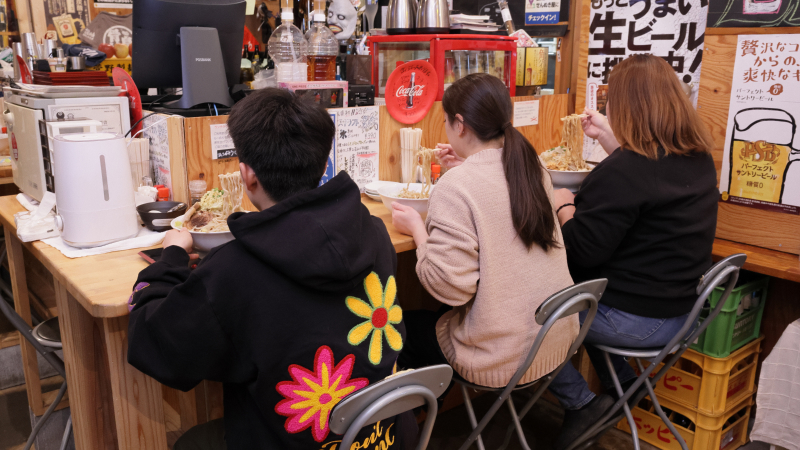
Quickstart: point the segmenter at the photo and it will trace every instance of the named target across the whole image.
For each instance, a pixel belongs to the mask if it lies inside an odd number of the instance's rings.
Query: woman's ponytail
[[[513,126],[508,126],[504,132],[505,139],[502,159],[506,178],[508,184],[513,224],[522,241],[530,249],[535,243],[546,251],[558,246],[558,242],[555,238],[556,225],[551,203],[542,179],[545,172],[534,148],[526,138]]]
[[[525,137],[510,124],[513,107],[507,88],[499,79],[491,75],[478,73],[469,75],[457,81],[446,90],[443,97],[443,109],[452,122],[457,114],[461,114],[464,124],[470,128],[481,141],[487,142],[504,135],[504,144],[502,160],[506,179],[508,185],[513,225],[523,243],[529,249],[535,244],[547,251],[559,245],[556,236],[556,223],[551,203],[543,179],[546,175],[535,149]]]

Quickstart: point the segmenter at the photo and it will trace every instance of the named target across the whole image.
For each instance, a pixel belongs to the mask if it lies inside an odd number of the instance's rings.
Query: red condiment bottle
[[[158,194],[157,201],[168,201],[169,199],[169,188],[163,187],[163,186],[158,188]]]
[[[431,167],[431,180],[432,184],[436,184],[441,174],[441,166],[437,164],[432,164]]]

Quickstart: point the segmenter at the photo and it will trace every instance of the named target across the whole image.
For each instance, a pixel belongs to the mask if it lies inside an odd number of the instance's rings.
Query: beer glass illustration
[[[800,184],[800,167],[793,167],[791,178],[787,177],[791,163],[800,160],[800,151],[793,148],[795,135],[797,126],[794,117],[785,111],[771,108],[747,108],[739,111],[734,118],[734,126],[730,152],[729,195],[775,203],[784,203],[793,193],[784,199],[785,188]]]

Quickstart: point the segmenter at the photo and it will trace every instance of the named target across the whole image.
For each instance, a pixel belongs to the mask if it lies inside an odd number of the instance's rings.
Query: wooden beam
[[[160,384],[154,379],[137,370],[127,362],[127,348],[128,316],[102,319],[106,353],[108,360],[111,388],[114,400],[114,413],[117,432],[117,440],[120,450],[133,450],[142,449],[167,450],[167,444],[162,391]]]
[[[16,313],[30,326],[32,326],[30,306],[21,240],[6,226],[4,230],[11,281]],[[27,387],[28,403],[35,416],[41,416],[45,411],[40,378],[37,353],[34,347],[26,339],[21,339],[20,343],[22,358],[23,372]]]

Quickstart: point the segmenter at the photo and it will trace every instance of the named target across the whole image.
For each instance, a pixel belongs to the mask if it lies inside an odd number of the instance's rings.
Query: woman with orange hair
[[[586,135],[598,140],[609,156],[591,171],[576,197],[566,189],[556,191],[554,203],[564,239],[571,274],[575,282],[605,277],[609,280],[595,319],[585,342],[594,366],[607,387],[612,386],[601,353],[592,347],[591,343],[633,348],[665,346],[684,323],[696,299],[695,291],[699,278],[711,265],[711,253],[715,232],[719,192],[716,188],[716,170],[710,152],[713,141],[669,64],[654,55],[634,55],[619,63],[610,73],[606,111],[608,118],[595,111],[587,110],[581,124]],[[595,397],[580,374],[568,364],[549,387],[567,410],[556,448],[566,448],[602,415],[613,402],[607,396]],[[627,388],[636,379],[635,373],[623,358],[612,356],[620,382]]]

